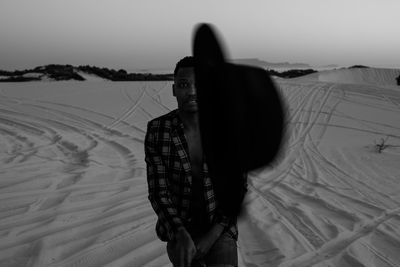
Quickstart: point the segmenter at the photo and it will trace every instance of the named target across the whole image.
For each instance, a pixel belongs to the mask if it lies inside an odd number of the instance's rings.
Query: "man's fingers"
[[[185,265],[183,266],[188,267],[190,267],[192,259],[191,255],[188,254],[190,253],[185,253]]]
[[[192,252],[192,258],[193,260],[200,251],[195,247]]]
[[[191,266],[191,262],[193,258],[193,254],[188,250],[180,254],[180,267],[189,267]]]
[[[185,267],[189,265],[185,265],[185,254],[183,253],[179,253],[179,262],[180,266],[179,264],[180,267]]]
[[[193,259],[198,259],[200,256],[199,250],[198,250],[193,254],[193,256],[194,254]]]
[[[191,265],[191,263],[197,251],[196,246],[195,248],[194,244],[182,244],[177,250],[179,267],[190,267]]]
[[[194,247],[191,247],[193,248],[187,250],[187,255],[186,253],[187,261],[187,266],[190,267],[191,265],[192,260],[195,258],[197,251],[198,250]]]
[[[198,259],[203,257],[204,255],[204,254],[201,250],[200,251],[197,247],[193,254],[195,256],[192,258]]]

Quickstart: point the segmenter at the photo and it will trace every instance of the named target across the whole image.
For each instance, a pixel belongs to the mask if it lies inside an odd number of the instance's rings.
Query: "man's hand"
[[[195,256],[196,260],[197,259],[204,257],[208,252],[215,242],[220,236],[224,228],[223,226],[219,224],[215,224],[207,233],[207,234],[200,238],[196,240],[196,244],[197,252]]]
[[[196,248],[192,239],[190,235],[186,230],[186,229],[182,227],[178,231],[176,235],[176,250],[180,266],[181,267],[190,267],[193,259],[196,253]]]

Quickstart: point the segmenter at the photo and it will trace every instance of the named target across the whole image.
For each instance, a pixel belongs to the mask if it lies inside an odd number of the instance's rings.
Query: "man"
[[[150,202],[158,217],[156,228],[157,235],[162,241],[166,241],[168,255],[174,266],[237,266],[237,248],[236,243],[238,235],[236,218],[225,216],[223,211],[218,205],[218,196],[215,195],[212,183],[203,154],[199,129],[198,107],[196,93],[194,69],[195,61],[193,57],[185,57],[177,63],[174,73],[173,95],[177,98],[178,109],[149,122],[145,142],[145,149],[147,168],[147,176]]]

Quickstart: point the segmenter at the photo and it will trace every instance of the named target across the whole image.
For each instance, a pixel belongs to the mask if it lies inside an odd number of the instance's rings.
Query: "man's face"
[[[184,67],[178,69],[177,73],[174,79],[173,90],[173,95],[177,98],[178,106],[179,110],[184,112],[193,113],[197,112],[198,108],[196,92],[195,84],[194,67]]]

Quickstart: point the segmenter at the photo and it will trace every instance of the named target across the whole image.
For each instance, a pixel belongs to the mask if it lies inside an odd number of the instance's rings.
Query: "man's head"
[[[179,61],[176,65],[174,72],[173,95],[177,98],[178,106],[179,110],[183,112],[196,113],[198,110],[196,91],[194,70],[195,62],[194,58],[187,56]]]

